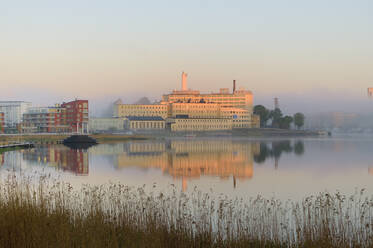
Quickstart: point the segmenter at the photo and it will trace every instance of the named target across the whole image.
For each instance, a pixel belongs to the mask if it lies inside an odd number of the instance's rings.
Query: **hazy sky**
[[[221,87],[231,87],[232,79],[236,79],[238,84],[253,91],[256,103],[269,104],[273,96],[280,96],[280,103],[291,109],[291,105],[304,106],[317,102],[320,109],[330,100],[333,106],[340,107],[346,102],[351,106],[359,105],[363,101],[366,105],[366,88],[373,85],[373,0],[299,0],[227,1],[215,0],[123,1],[67,0],[61,1],[14,0],[0,2],[0,99],[27,100],[40,104],[48,104],[77,97],[90,99],[98,103],[121,97],[126,101],[132,101],[138,96],[147,96],[152,99],[159,99],[161,94],[180,87],[180,75],[183,70],[189,73],[189,87],[206,91],[216,90]]]

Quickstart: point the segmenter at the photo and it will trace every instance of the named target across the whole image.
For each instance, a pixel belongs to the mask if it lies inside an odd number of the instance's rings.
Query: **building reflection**
[[[72,173],[76,175],[88,175],[89,171],[89,163],[88,154],[86,150],[82,149],[71,149],[65,146],[45,145],[47,146],[38,147],[35,149],[24,150],[22,154],[23,154],[23,160],[24,160],[43,165],[55,167],[56,169]]]
[[[187,189],[187,181],[190,179],[196,179],[202,176],[216,176],[225,179],[233,178],[233,186],[236,186],[237,180],[245,180],[253,177],[253,171],[254,155],[260,153],[260,142],[251,143],[226,140],[169,140],[171,141],[147,142],[139,142],[127,143],[123,148],[124,152],[117,155],[117,164],[118,168],[124,168],[134,166],[144,168],[159,168],[165,173],[176,179],[181,179],[183,189]]]

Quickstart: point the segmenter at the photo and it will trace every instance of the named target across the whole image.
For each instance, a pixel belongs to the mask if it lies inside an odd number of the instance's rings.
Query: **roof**
[[[131,121],[164,121],[164,119],[162,117],[158,116],[126,116],[127,119]]]

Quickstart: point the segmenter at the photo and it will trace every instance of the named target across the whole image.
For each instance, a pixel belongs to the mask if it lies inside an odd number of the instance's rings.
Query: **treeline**
[[[284,116],[282,112],[279,108],[275,108],[274,110],[270,110],[266,108],[262,105],[256,105],[254,108],[254,114],[260,116],[260,127],[268,127],[284,129],[290,129],[292,123],[298,129],[302,128],[304,126],[305,118],[304,114],[299,112],[293,115],[294,116],[286,115]]]

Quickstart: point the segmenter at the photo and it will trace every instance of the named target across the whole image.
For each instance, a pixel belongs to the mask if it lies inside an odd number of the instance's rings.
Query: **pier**
[[[32,143],[17,143],[5,144],[1,144],[0,142],[0,152],[3,149],[12,149],[25,148],[25,149],[29,148],[33,148],[34,146],[34,144]]]

